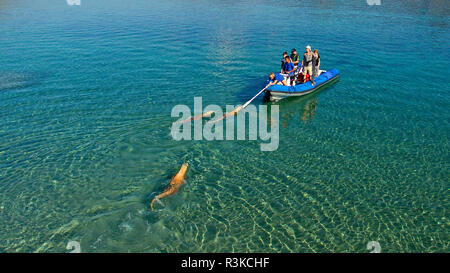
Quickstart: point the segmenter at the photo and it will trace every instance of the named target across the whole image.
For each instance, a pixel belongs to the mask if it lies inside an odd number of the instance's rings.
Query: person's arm
[[[276,84],[277,80],[275,79],[273,82],[269,81],[270,82],[266,85],[265,89],[266,88],[275,84]]]
[[[294,71],[295,71],[295,67],[293,65],[293,69],[289,71],[286,72],[286,74],[288,74]]]
[[[319,55],[318,62],[318,70],[320,70],[321,60],[320,62],[320,57]]]

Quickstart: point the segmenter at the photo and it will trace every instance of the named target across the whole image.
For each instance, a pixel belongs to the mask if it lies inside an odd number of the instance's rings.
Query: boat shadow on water
[[[314,92],[300,97],[291,97],[276,101],[270,101],[270,94],[266,92],[263,99],[263,103],[266,105],[279,105],[280,119],[281,125],[284,129],[288,127],[288,121],[294,117],[298,112],[300,120],[304,123],[309,123],[313,121],[315,113],[317,108],[319,95],[327,91],[339,81],[339,77],[328,84],[323,86],[319,88]]]
[[[0,91],[20,90],[24,90],[39,83],[43,81],[43,79],[47,76],[43,73],[35,72],[22,72],[4,71],[0,71]]]

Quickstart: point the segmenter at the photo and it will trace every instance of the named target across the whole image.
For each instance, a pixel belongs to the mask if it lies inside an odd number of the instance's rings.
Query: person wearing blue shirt
[[[284,79],[283,75],[279,74],[281,73],[276,73],[276,74],[272,72],[272,73],[269,74],[269,82],[266,86],[265,88],[266,88],[273,85],[277,84],[282,85],[287,85],[286,81]]]
[[[285,57],[285,60],[282,73],[288,74],[292,76],[295,69],[294,65],[290,58],[288,57],[289,56]]]
[[[283,73],[283,71],[285,64],[285,58],[290,56],[287,54],[289,53],[285,52],[284,51],[283,56],[281,63],[281,68],[280,72]],[[292,58],[291,61],[292,63]]]
[[[292,61],[288,56],[287,58],[286,56],[284,65],[283,70],[285,74],[288,74],[290,83],[290,85],[294,85],[295,83],[294,71],[296,70],[296,69],[293,62]]]

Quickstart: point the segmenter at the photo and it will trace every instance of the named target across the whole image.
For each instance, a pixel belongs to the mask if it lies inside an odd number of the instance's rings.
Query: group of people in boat
[[[311,52],[311,46],[307,45],[300,64],[300,57],[295,48],[291,50],[291,56],[286,52],[283,53],[283,58],[281,64],[281,69],[280,73],[275,73],[273,72],[269,74],[269,82],[266,87],[276,84],[288,86],[294,86],[295,84],[299,84],[304,83],[310,80],[313,85],[315,85],[314,78],[320,75],[320,56],[317,49]]]

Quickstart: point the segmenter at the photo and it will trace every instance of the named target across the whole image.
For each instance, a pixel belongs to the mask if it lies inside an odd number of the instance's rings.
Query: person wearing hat
[[[290,57],[294,65],[294,66],[298,66],[299,62],[299,56],[295,48],[294,47],[291,51],[291,53]]]
[[[301,66],[303,69],[302,71],[304,75],[309,74],[310,76],[314,76],[313,75],[312,67],[313,55],[311,51],[311,48],[308,44],[308,46],[306,46],[306,51],[303,55],[302,63]]]

